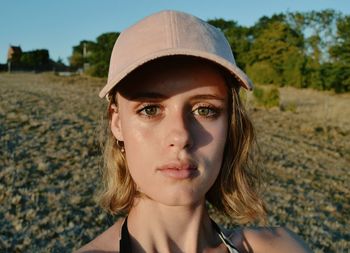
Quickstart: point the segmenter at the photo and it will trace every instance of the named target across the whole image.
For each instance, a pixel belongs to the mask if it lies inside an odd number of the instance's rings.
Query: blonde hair
[[[228,136],[225,146],[222,164],[220,172],[216,180],[206,196],[206,200],[214,206],[219,212],[232,218],[234,222],[243,223],[258,221],[264,223],[266,220],[266,209],[264,203],[259,194],[260,186],[260,170],[253,164],[254,158],[255,133],[251,122],[239,97],[239,86],[235,80],[223,70],[219,69],[224,75],[229,87],[229,98],[231,106],[229,113],[230,117],[229,122]],[[104,134],[107,137],[103,146],[104,161],[103,172],[103,188],[99,196],[100,205],[107,211],[112,214],[127,214],[131,208],[135,197],[139,196],[136,186],[129,172],[124,155],[121,150],[121,145],[112,134],[110,127],[110,122],[112,114],[111,105],[117,105],[116,96],[116,88],[109,93],[109,101],[107,109],[107,120],[108,124],[105,128]]]

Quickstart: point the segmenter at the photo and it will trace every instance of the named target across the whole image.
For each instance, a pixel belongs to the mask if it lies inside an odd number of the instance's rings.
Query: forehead
[[[193,57],[169,57],[151,62],[141,67],[132,73],[119,84],[118,93],[125,97],[130,96],[135,93],[150,92],[157,92],[163,93],[167,96],[171,96],[180,93],[191,91],[201,91],[201,92],[225,94],[227,93],[227,86],[224,72],[216,65],[205,60]]]

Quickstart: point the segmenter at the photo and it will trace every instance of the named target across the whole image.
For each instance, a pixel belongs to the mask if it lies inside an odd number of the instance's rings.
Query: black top
[[[129,232],[127,226],[127,218],[125,218],[125,220],[122,226],[121,236],[120,243],[120,253],[130,253],[131,251],[131,244]],[[220,239],[221,239],[228,249],[230,253],[239,253],[239,252],[223,233],[218,225],[212,220],[211,221],[213,226],[215,230],[219,235]]]

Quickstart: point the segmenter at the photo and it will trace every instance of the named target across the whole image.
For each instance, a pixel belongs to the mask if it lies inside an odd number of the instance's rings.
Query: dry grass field
[[[39,74],[19,73],[13,74],[1,73],[0,78],[0,252],[71,252],[90,240],[113,223],[116,218],[105,214],[96,204],[92,196],[96,193],[101,181],[99,172],[101,161],[98,139],[106,103],[97,96],[99,89],[103,86],[104,80],[81,76],[71,77],[59,77],[49,73]],[[273,226],[286,226],[301,236],[315,252],[350,252],[350,94],[337,95],[326,92],[280,88],[280,108],[265,109],[254,107],[253,98],[248,96],[247,106],[255,124],[261,153],[259,166],[263,169],[266,183],[264,195],[269,209],[269,223]],[[213,212],[214,219],[226,226],[233,226],[226,218],[218,216]]]

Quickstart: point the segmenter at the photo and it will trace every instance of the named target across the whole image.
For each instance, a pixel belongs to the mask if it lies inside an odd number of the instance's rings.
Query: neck
[[[136,203],[129,213],[128,218],[128,227],[130,235],[133,252],[202,252],[206,249],[217,247],[221,242],[211,223],[210,217],[207,212],[204,199],[202,202],[192,206],[167,206],[146,198],[141,198],[136,201]]]

